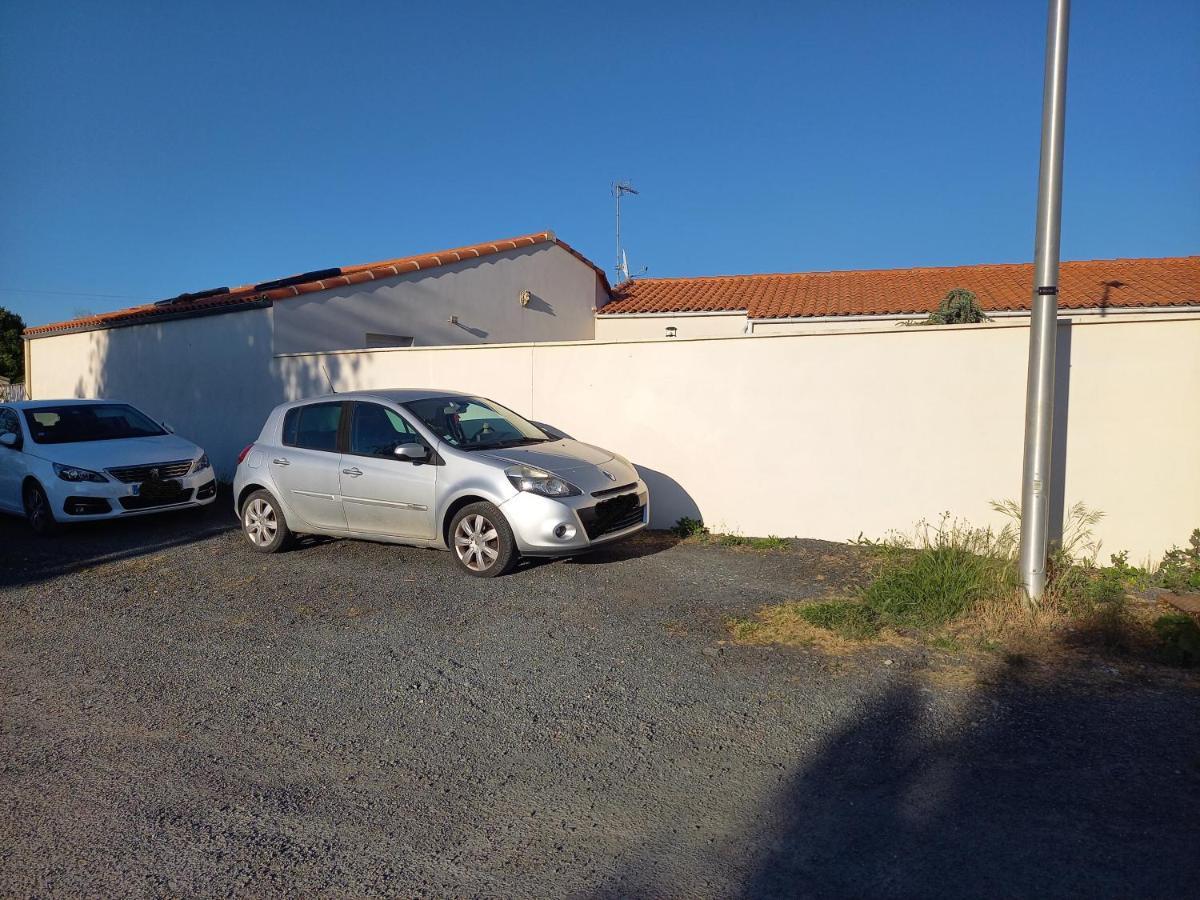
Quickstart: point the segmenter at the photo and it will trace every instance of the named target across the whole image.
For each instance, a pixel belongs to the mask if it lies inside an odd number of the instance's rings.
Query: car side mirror
[[[11,432],[7,432],[0,436],[0,446],[3,446],[9,449],[19,449],[20,445],[20,436]]]
[[[427,459],[428,455],[428,449],[422,444],[414,442],[399,444],[394,451],[395,456],[400,459],[410,461],[421,461]]]

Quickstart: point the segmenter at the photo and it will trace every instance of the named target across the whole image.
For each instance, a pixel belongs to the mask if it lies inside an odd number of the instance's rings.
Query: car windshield
[[[471,397],[443,397],[408,402],[405,406],[439,438],[452,446],[466,450],[494,449],[550,441],[550,437],[531,422],[493,402]]]
[[[61,444],[164,435],[165,430],[141,412],[126,404],[79,404],[53,407],[37,407],[24,411],[33,442],[41,444]]]

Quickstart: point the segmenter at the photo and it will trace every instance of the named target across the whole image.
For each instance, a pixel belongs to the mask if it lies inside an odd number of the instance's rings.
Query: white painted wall
[[[557,244],[545,243],[428,270],[276,301],[274,352],[284,353],[365,348],[368,332],[413,336],[415,346],[590,339],[594,336],[594,309],[597,304],[599,280],[594,270]],[[528,305],[522,306],[518,298],[527,289],[532,295]],[[457,316],[458,324],[449,324],[450,316]]]
[[[167,421],[181,434],[203,445],[222,477],[231,477],[238,451],[258,435],[265,417],[282,395],[284,386],[273,380],[271,361],[271,307],[219,315],[35,339],[27,343],[32,398],[106,398],[130,402],[160,421]]]
[[[735,337],[745,333],[748,318],[744,312],[728,313],[684,314],[618,314],[597,316],[595,323],[595,339],[600,341],[649,340],[664,338],[667,326],[674,326],[677,330],[676,338],[719,337]]]
[[[34,397],[109,395],[132,400],[207,445],[224,475],[273,402],[325,393],[323,365],[339,389],[426,386],[481,393],[582,439],[621,452],[642,468],[654,492],[654,525],[665,528],[681,515],[700,515],[716,530],[845,540],[862,532],[872,537],[948,511],[977,523],[1001,523],[987,501],[1019,496],[1028,325],[1022,320],[967,326],[713,339],[593,342],[269,356],[260,352],[271,310],[171,323],[170,330],[151,326],[41,339],[31,343]],[[1080,500],[1107,513],[1097,530],[1109,552],[1127,548],[1135,560],[1159,555],[1200,523],[1200,318],[1109,318],[1078,322],[1060,333],[1060,394],[1066,406],[1057,430],[1064,502]],[[228,339],[237,319],[239,339]]]

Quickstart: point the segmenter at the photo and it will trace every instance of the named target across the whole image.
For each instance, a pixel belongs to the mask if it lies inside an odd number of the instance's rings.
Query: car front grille
[[[127,511],[141,510],[184,503],[191,499],[193,492],[190,488],[173,493],[160,496],[131,496],[118,498],[121,505]]]
[[[641,523],[644,517],[645,507],[640,503],[636,493],[630,493],[601,501],[591,508],[579,510],[579,516],[589,539],[593,540],[601,536],[622,530]]]
[[[119,481],[126,483],[139,483],[151,480],[158,480],[182,477],[186,475],[193,465],[193,460],[180,460],[142,465],[110,468],[106,471]],[[152,474],[157,470],[157,475]]]

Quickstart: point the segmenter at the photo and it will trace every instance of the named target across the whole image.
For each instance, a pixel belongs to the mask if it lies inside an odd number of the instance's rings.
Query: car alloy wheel
[[[268,501],[260,497],[251,500],[246,506],[243,517],[243,525],[245,533],[252,543],[259,547],[268,547],[276,538],[279,531],[279,521],[274,508]]]
[[[485,572],[494,565],[500,554],[500,536],[496,527],[483,515],[476,513],[465,517],[459,522],[454,535],[454,549],[460,561],[473,572]]]
[[[45,535],[53,531],[56,524],[47,495],[39,484],[31,484],[26,491],[25,502],[26,512],[29,523],[35,533]]]

